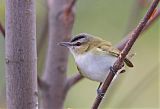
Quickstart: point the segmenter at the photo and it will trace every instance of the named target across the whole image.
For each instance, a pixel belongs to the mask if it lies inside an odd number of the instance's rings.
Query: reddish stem
[[[126,56],[130,50],[136,40],[139,36],[141,32],[145,26],[147,22],[152,14],[154,10],[157,6],[159,2],[159,0],[154,0],[147,12],[143,19],[141,20],[139,24],[132,32],[129,37],[130,38],[128,42],[126,44],[119,57],[118,58],[118,59],[113,66],[112,70],[109,73],[109,74],[100,90],[103,92],[101,93],[106,93],[107,90],[110,85],[110,84],[114,77],[116,72],[121,68],[123,61]],[[99,97],[99,95],[97,95],[96,99],[92,107],[92,109],[97,109],[102,100],[102,97]]]

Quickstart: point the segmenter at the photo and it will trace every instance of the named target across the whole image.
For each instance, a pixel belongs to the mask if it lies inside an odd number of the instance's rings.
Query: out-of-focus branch
[[[62,9],[62,13],[63,13],[61,17],[64,21],[64,22],[67,26],[68,21],[72,20],[74,19],[72,19],[68,16],[73,16],[74,18],[74,13],[73,15],[74,11],[74,7],[77,0],[68,0],[67,4],[65,5],[63,11]]]
[[[5,39],[5,30],[0,21],[0,31],[2,34]]]
[[[155,13],[149,20],[144,28],[142,32],[145,32],[153,23],[154,25],[155,20],[156,22],[157,20],[160,16],[160,8],[158,8]]]
[[[154,23],[160,16],[160,9],[158,9],[154,15],[150,18],[145,26],[140,34],[144,33],[153,23],[154,25]],[[122,41],[115,46],[120,50],[122,50],[123,49],[130,38],[130,34],[133,32],[130,32],[126,37],[125,36],[123,40],[122,38]]]
[[[147,22],[151,16],[154,10],[157,6],[159,2],[159,0],[154,0],[147,12],[143,19],[142,19],[138,25],[132,32],[129,37],[129,41],[126,44],[124,48],[119,56],[117,60],[114,64],[112,68],[112,70],[110,70],[109,75],[107,77],[100,90],[103,92],[101,93],[106,93],[107,90],[110,85],[110,84],[114,77],[116,72],[122,67],[122,64],[126,56],[132,47],[134,43],[139,36],[141,32],[145,26]],[[98,94],[97,96],[94,103],[92,107],[92,109],[97,109],[102,100],[102,96],[101,98]]]
[[[62,41],[67,41],[71,38],[71,34],[74,21],[75,14],[74,10],[75,2],[77,1],[73,0],[47,0],[48,4],[48,15],[49,21],[48,19],[49,30],[48,34],[49,34],[48,48],[46,58],[45,67],[43,75],[43,81],[47,83],[49,85],[49,89],[44,91],[42,91],[42,95],[43,109],[61,109],[64,107],[64,103],[66,95],[66,94],[64,91],[64,89],[66,85],[66,75],[68,59],[68,50],[65,48],[57,45],[57,43],[61,42]]]
[[[40,40],[37,47],[37,55],[39,55],[42,49],[47,38],[46,35],[47,37],[48,31],[48,11],[47,11],[45,16],[44,23],[45,23],[41,34],[40,36]],[[66,82],[68,83],[67,85],[67,89],[68,89],[72,86],[77,82],[83,78],[84,77],[78,74],[74,75],[73,77],[69,78],[70,79]],[[66,5],[65,9],[66,7],[65,12],[65,16],[68,16],[69,13],[71,13],[72,9],[76,2],[76,0],[70,0],[70,2]],[[37,79],[39,88],[43,90],[44,90],[48,89],[48,86],[38,75]],[[0,26],[1,28],[1,23]],[[48,10],[48,7],[47,8]],[[2,28],[3,30],[3,27]]]
[[[68,3],[65,8],[67,8],[65,10],[65,14],[68,15],[70,14],[73,8],[74,7],[77,0],[69,0]]]
[[[66,92],[74,85],[82,79],[83,79],[83,76],[79,74],[76,74],[71,77],[67,79],[67,82],[65,88]],[[69,1],[65,8],[65,14],[63,15],[68,16],[70,14],[71,14],[72,9],[75,4],[77,0],[69,0]],[[65,17],[64,17],[65,19],[67,18]]]
[[[66,92],[74,85],[84,78],[83,76],[79,74],[76,74],[71,77],[67,79],[66,87],[65,90]]]
[[[148,7],[152,0],[138,0],[139,4],[144,7]]]

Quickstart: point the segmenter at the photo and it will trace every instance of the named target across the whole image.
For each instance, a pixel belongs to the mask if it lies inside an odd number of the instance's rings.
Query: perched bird
[[[110,68],[111,68],[117,59],[120,53],[121,52],[117,49],[113,47],[111,43],[98,37],[85,33],[80,33],[74,37],[68,42],[60,42],[60,45],[64,46],[69,48],[70,52],[73,54],[75,61],[75,62],[80,73],[85,77],[90,79],[94,81],[100,82],[100,84],[98,88],[99,89],[101,84],[104,82],[107,77],[107,76],[109,73]],[[129,67],[133,67],[133,65],[130,61],[129,59],[125,58],[123,66],[126,65]],[[124,71],[124,66],[122,70],[120,72]]]

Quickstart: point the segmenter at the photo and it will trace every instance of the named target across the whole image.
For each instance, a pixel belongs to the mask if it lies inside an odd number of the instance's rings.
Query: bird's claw
[[[101,92],[103,91],[99,89],[97,89],[97,93],[100,98],[104,98],[105,93]]]
[[[110,70],[115,76],[116,72],[112,66],[111,65]]]

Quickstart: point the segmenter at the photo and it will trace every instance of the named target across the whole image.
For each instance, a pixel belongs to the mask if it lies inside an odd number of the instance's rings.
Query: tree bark
[[[37,84],[37,63],[36,42],[36,28],[35,5],[34,0],[6,0],[6,32],[5,47],[6,73],[6,81],[7,101],[8,109],[38,109]]]
[[[73,24],[74,20],[74,14],[72,9],[74,5],[74,0],[48,0],[49,16],[49,41],[47,54],[46,59],[45,68],[43,77],[43,81],[44,81],[48,84],[49,88],[46,90],[42,90],[42,109],[62,109],[64,105],[64,102],[66,94],[64,91],[66,83],[66,74],[67,68],[68,54],[68,50],[65,48],[58,45],[59,42],[64,41],[68,41],[70,38]]]

